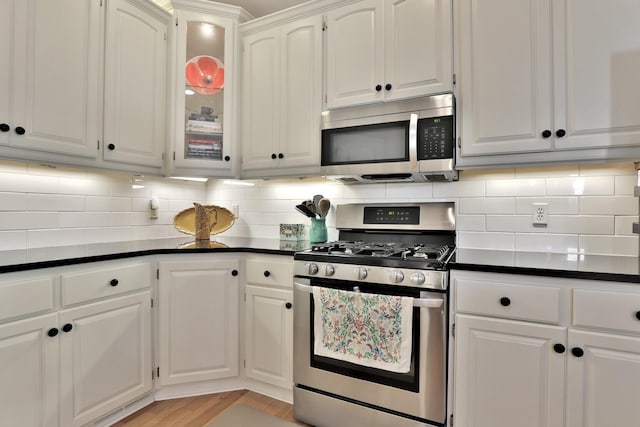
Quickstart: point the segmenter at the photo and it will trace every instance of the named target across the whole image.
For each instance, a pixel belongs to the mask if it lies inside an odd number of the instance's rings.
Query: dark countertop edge
[[[292,251],[272,249],[261,249],[245,247],[236,247],[232,248],[220,248],[166,249],[152,249],[100,255],[45,261],[0,266],[0,274],[5,273],[24,271],[73,265],[112,260],[162,254],[178,254],[211,253],[231,253],[235,252],[242,253],[254,253],[276,255],[293,256],[294,252]]]
[[[448,266],[448,270],[458,270],[488,272],[511,274],[539,276],[565,278],[596,280],[635,283],[640,283],[640,275],[636,274],[627,274],[598,272],[569,270],[547,269],[527,267],[503,266],[480,264],[474,264],[451,262]]]

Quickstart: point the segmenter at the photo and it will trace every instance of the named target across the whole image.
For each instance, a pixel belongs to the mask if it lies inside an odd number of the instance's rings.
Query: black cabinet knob
[[[285,308],[287,309],[291,309],[293,305],[292,303],[288,302],[285,304]]]
[[[119,283],[120,282],[116,279],[112,279],[110,282],[110,285],[113,287],[117,286]]]
[[[66,333],[70,332],[73,328],[73,325],[69,323],[63,325],[62,330]]]
[[[505,307],[510,305],[511,303],[510,298],[506,297],[502,297],[501,299],[500,297],[500,304]]]
[[[59,331],[57,328],[52,328],[48,330],[47,335],[50,337],[54,337],[58,335]]]
[[[566,349],[564,345],[559,343],[553,346],[553,348],[555,352],[560,354],[564,353]]]
[[[229,157],[228,155],[224,157],[224,160],[228,162],[229,160],[230,162],[230,155]]]
[[[385,86],[385,88],[388,92],[389,91],[392,89],[392,85],[389,83],[388,82]]]
[[[378,85],[375,86],[375,90],[378,92],[382,90],[382,86],[378,84]]]
[[[231,276],[236,276],[238,275],[238,271],[234,269],[235,270],[232,270],[231,274],[233,275]]]
[[[4,132],[8,132],[10,130],[10,126],[9,125],[5,123],[1,123],[0,126],[0,131]]]
[[[21,135],[25,134],[26,131],[25,130],[23,127],[16,127],[15,129],[15,133],[19,135]]]
[[[283,153],[279,153],[278,156],[279,160],[280,159],[284,158],[284,154]]]
[[[544,130],[541,135],[542,135],[542,137],[546,139],[550,137],[551,137],[552,133],[550,130]]]
[[[565,136],[566,135],[566,131],[563,129],[558,129],[556,132],[556,137],[558,137],[560,138]]]
[[[264,277],[268,277],[272,274],[267,270],[263,272],[264,276]]]
[[[635,313],[635,317],[639,320],[640,320],[640,311],[638,311]]]
[[[274,153],[272,153],[271,156],[272,159],[276,159],[277,157],[278,156]]]
[[[576,357],[581,357],[584,355],[584,351],[581,348],[575,347],[571,349],[571,353]]]
[[[115,150],[115,145],[111,143],[109,144],[108,144],[107,148],[112,151]]]

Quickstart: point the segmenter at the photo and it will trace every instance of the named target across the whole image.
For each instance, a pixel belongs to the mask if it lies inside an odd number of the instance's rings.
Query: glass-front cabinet
[[[237,78],[236,57],[238,23],[246,19],[244,9],[198,0],[172,1],[176,28],[175,72],[173,152],[170,168],[172,175],[181,174],[220,177],[231,177],[236,175],[239,153],[235,136],[236,115],[235,110],[235,82]]]

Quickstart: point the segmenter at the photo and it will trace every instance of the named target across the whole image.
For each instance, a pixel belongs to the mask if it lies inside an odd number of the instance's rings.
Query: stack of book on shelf
[[[222,160],[222,141],[200,138],[190,138],[187,139],[187,144],[185,144],[186,158]]]
[[[187,121],[185,130],[188,132],[194,132],[217,133],[222,131],[221,123],[217,115],[207,114],[203,114],[191,113]]]

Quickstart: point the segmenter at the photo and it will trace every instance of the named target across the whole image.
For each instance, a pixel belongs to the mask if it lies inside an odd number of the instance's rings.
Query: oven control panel
[[[384,207],[364,207],[364,213],[363,224],[403,224],[418,225],[420,220],[420,206],[400,206],[396,207],[392,206],[386,206]]]
[[[294,261],[294,276],[314,278],[315,277],[339,281],[339,280],[377,284],[389,284],[434,289],[447,289],[447,272],[439,270],[426,270],[373,266],[361,266],[350,264],[304,261]]]

